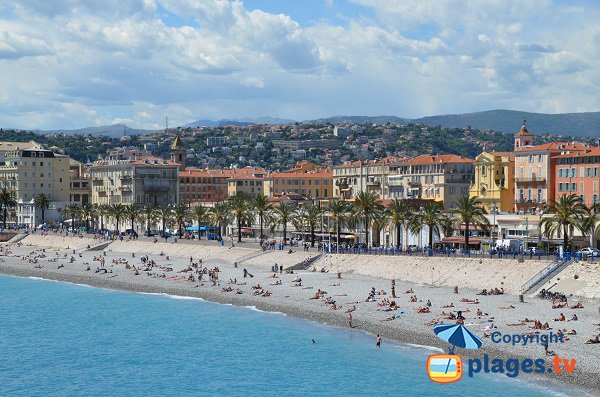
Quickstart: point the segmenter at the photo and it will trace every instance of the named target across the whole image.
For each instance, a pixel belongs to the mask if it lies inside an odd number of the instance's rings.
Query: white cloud
[[[0,119],[5,126],[41,128],[79,127],[121,121],[135,127],[161,128],[167,113],[172,124],[183,124],[198,118],[260,116],[267,115],[300,119],[340,114],[395,114],[408,117],[439,113],[473,111],[504,107],[534,111],[556,111],[599,110],[600,73],[592,67],[600,58],[599,6],[562,7],[549,0],[485,0],[474,2],[451,0],[351,0],[374,13],[346,18],[343,25],[320,21],[305,27],[291,16],[247,9],[241,1],[215,0],[58,0],[9,2],[0,0]],[[176,22],[166,19],[164,9]]]

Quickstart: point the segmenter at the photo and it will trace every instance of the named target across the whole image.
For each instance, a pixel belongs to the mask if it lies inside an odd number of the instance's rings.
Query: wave
[[[190,300],[205,301],[205,299],[198,297],[183,296],[179,295],[174,295],[166,293],[162,293],[144,292],[137,292],[140,294],[145,295],[149,295],[165,297],[178,300]]]
[[[244,308],[254,311],[262,313],[275,314],[285,316],[287,316],[287,314],[282,312],[275,311],[271,311],[263,310],[256,308],[256,306],[241,306]]]

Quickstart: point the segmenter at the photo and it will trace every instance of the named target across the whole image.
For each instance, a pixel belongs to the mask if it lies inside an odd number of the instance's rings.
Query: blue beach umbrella
[[[453,346],[468,349],[478,349],[483,343],[479,337],[470,331],[462,324],[442,324],[434,327],[435,334],[441,339],[453,345]]]

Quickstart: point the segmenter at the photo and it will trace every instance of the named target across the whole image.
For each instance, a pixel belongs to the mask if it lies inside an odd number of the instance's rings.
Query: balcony
[[[365,184],[370,187],[379,187],[381,184],[379,179],[376,179],[365,182],[367,183]]]
[[[409,181],[409,186],[414,187],[419,187],[421,186],[421,182],[419,181]]]
[[[520,205],[526,206],[531,205],[545,205],[546,203],[546,201],[544,200],[540,201],[533,199],[518,199],[514,201],[515,204]]]
[[[541,177],[537,176],[533,175],[535,176],[520,178],[522,177],[515,178],[515,182],[518,184],[533,183],[545,183],[546,181],[546,177]]]

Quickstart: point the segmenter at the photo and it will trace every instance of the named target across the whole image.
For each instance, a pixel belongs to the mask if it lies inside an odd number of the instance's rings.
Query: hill
[[[154,130],[134,129],[122,124],[113,124],[113,125],[93,127],[88,127],[71,130],[56,130],[38,131],[42,134],[55,134],[78,135],[89,135],[98,136],[119,137],[126,135],[130,136],[137,135],[143,135],[155,132]]]

